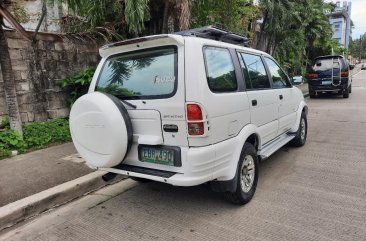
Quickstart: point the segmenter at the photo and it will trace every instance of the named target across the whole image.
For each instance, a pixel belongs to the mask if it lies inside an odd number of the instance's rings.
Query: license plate
[[[322,85],[330,85],[332,82],[333,81],[322,81]]]
[[[160,164],[165,165],[174,166],[176,160],[175,159],[175,150],[167,148],[158,148],[146,146],[140,146],[139,151],[139,157],[140,161],[145,162]]]

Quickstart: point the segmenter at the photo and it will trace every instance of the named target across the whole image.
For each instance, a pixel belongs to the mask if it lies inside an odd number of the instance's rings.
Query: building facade
[[[352,2],[350,1],[332,1],[336,6],[333,12],[329,13],[329,19],[330,23],[332,26],[333,34],[332,39],[340,44],[340,46],[344,48],[348,48],[350,42],[351,32],[352,32],[351,25],[352,21],[351,18],[351,14]]]

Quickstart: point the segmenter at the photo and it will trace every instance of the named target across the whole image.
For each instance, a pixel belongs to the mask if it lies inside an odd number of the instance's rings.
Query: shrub
[[[0,158],[6,157],[10,155],[12,150],[19,150],[17,151],[22,152],[26,151],[26,147],[27,147],[20,134],[13,130],[3,130],[5,131],[0,131]]]
[[[42,122],[30,123],[23,126],[23,136],[24,140],[27,144],[28,148],[34,148],[38,149],[46,147],[51,143],[56,142],[61,142],[70,141],[71,137],[69,129],[69,124],[67,119],[56,119],[58,120],[53,120],[46,122]]]
[[[69,96],[68,99],[69,104],[72,105],[76,100],[78,98],[83,95],[87,93],[88,89],[93,77],[95,71],[95,67],[87,67],[78,74],[72,77],[61,80],[58,83],[61,88],[66,90],[67,91]]]
[[[1,118],[0,116],[0,129],[9,129],[10,127],[9,117],[7,116]]]
[[[16,150],[21,153],[33,148],[36,149],[46,148],[49,144],[57,142],[66,142],[71,140],[71,135],[69,129],[69,124],[68,119],[57,119],[44,122],[40,122],[25,124],[23,127],[23,138],[17,132],[13,130],[7,129],[0,131],[0,159],[10,156],[12,150]]]

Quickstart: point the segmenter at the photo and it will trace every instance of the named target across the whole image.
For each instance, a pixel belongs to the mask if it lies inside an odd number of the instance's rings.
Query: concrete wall
[[[73,75],[88,66],[95,66],[99,60],[98,55],[98,46],[94,42],[78,40],[79,43],[67,42],[38,41],[35,45],[31,43],[15,32],[7,31],[6,34],[13,67],[19,106],[21,114],[21,118],[24,123],[36,121],[41,121],[68,116],[69,112],[66,93],[57,85],[57,81]],[[6,115],[6,109],[4,95],[2,75],[0,73],[0,116]]]

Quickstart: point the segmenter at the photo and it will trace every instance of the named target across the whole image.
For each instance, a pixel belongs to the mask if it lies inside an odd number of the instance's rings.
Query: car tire
[[[352,91],[352,83],[349,88],[349,92],[351,95]]]
[[[241,153],[237,168],[236,177],[235,175],[236,181],[236,188],[234,192],[225,192],[225,198],[232,203],[239,205],[243,205],[249,202],[253,197],[256,190],[258,178],[258,159],[257,152],[253,145],[249,143],[245,143]]]
[[[303,111],[300,118],[300,120],[299,127],[297,132],[295,138],[290,141],[290,145],[296,147],[300,147],[306,144],[307,134],[308,127],[306,114]]]
[[[313,93],[309,93],[309,97],[311,98],[315,98],[317,96]]]
[[[348,88],[344,90],[343,94],[343,98],[349,98],[349,94],[350,92],[349,88]]]

